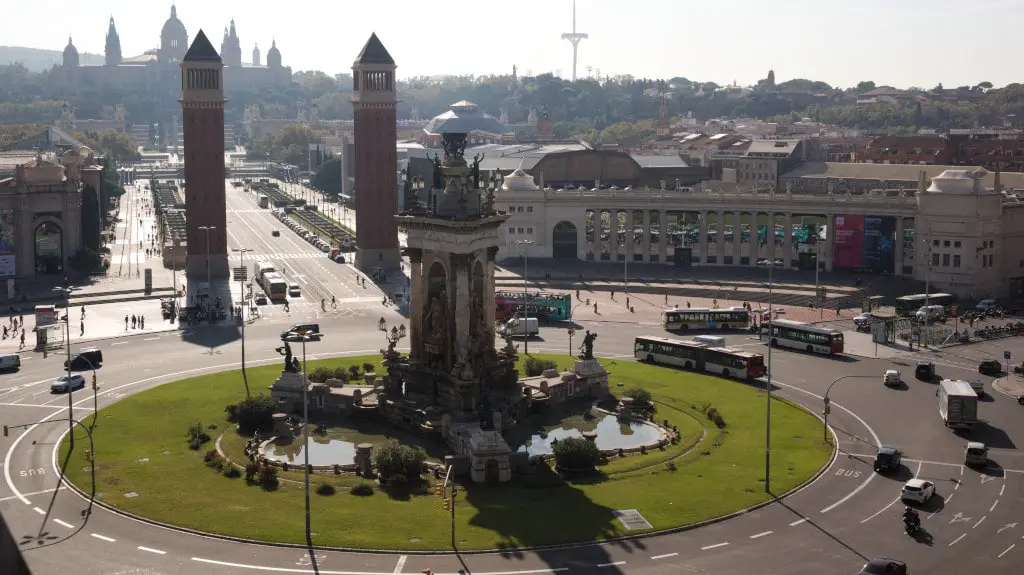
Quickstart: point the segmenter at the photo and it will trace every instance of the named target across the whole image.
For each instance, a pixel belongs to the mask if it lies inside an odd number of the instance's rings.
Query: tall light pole
[[[820,226],[816,223],[814,227],[815,239],[815,248],[816,252],[815,257],[815,293],[818,297],[819,301],[818,302],[820,316],[820,320],[823,320],[824,303],[825,299],[820,296],[820,285],[819,281],[820,263]]]
[[[74,289],[65,277],[62,287],[53,288],[53,291],[59,292],[64,296],[65,302],[66,345],[67,362],[66,363],[66,385],[68,397],[69,441],[70,450],[74,448],[74,429],[73,406],[71,380],[71,367],[72,361],[70,335],[70,294]]]
[[[292,336],[300,340],[302,344],[303,366],[303,390],[302,394],[303,408],[303,436],[304,470],[305,516],[305,532],[307,543],[311,545],[310,479],[309,448],[308,392],[309,385],[307,365],[306,343],[321,335],[309,331],[293,332]]]
[[[210,232],[217,229],[215,226],[199,226],[197,229],[204,231],[206,236],[206,258],[207,284],[208,294],[212,294],[210,254]]]
[[[823,398],[824,409],[823,411],[824,433],[824,440],[828,442],[828,417],[830,413],[830,400],[829,395],[833,386],[843,380],[850,379],[856,379],[860,378],[867,379],[874,379],[878,377],[874,375],[847,375],[836,378],[827,388]]]
[[[529,355],[528,349],[529,334],[526,328],[526,321],[529,315],[529,305],[530,299],[528,289],[528,246],[534,243],[532,240],[517,240],[515,244],[523,246],[524,268],[523,282],[524,296],[524,311],[523,315],[524,335],[524,354]]]
[[[244,317],[246,304],[245,295],[245,284],[239,275],[241,307],[240,317],[241,321],[241,367],[246,394],[246,398],[250,399],[250,390],[248,385],[247,378],[245,355],[245,326],[246,322]],[[240,259],[240,265],[244,274],[244,254],[253,250],[246,248],[236,248],[231,251],[239,253]]]
[[[772,305],[773,301],[773,279],[774,257],[769,264],[769,287],[768,304],[769,318],[768,341],[769,345],[767,361],[766,406],[766,425],[765,448],[765,492],[770,494],[771,428],[772,370],[772,339],[773,325],[775,318],[775,313]],[[773,234],[771,239],[774,243],[774,229]]]

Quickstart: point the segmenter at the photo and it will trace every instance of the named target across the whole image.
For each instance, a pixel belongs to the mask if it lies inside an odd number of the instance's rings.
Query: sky
[[[941,82],[947,88],[988,81],[998,86],[1023,80],[1016,67],[1024,50],[1024,0],[728,0],[721,2],[682,0],[576,0],[577,31],[590,34],[579,46],[578,76],[627,74],[648,78],[681,76],[694,80],[750,85],[774,69],[778,83],[793,78],[820,80],[844,89],[866,79],[881,85],[932,87]],[[371,32],[376,32],[395,59],[400,77],[446,74],[509,74],[514,64],[522,75],[554,73],[571,78],[572,48],[560,35],[572,31],[572,0],[289,0],[176,0],[177,12],[192,39],[201,27],[218,49],[225,28],[234,17],[246,62],[257,42],[264,56],[275,38],[284,63],[297,71],[347,72]],[[45,8],[18,13],[19,25],[5,26],[1,44],[62,50],[70,33],[79,52],[102,53],[109,17],[114,16],[125,58],[158,46],[160,29],[170,13],[171,0],[47,0]]]

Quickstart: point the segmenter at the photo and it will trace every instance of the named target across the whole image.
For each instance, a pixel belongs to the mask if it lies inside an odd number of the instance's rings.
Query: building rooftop
[[[494,117],[487,114],[474,103],[464,100],[451,105],[449,110],[433,118],[424,128],[424,132],[432,135],[445,134],[468,134],[475,131],[493,134],[504,134],[509,132],[508,128]]]
[[[964,170],[965,166],[924,165],[914,164],[883,164],[816,162],[808,162],[795,169],[781,175],[780,178],[792,178],[866,180],[873,180],[891,182],[893,187],[897,184],[908,184],[915,186],[921,171],[926,172],[926,178],[930,180],[949,170]],[[1013,190],[1024,190],[1024,172],[1001,172],[1000,183],[1005,188]],[[995,186],[995,172],[988,172],[983,179],[983,185],[989,189]]]
[[[222,62],[221,58],[202,30],[200,29],[190,46],[183,59],[184,62],[198,62],[202,61],[209,62]]]
[[[395,65],[394,60],[374,32],[368,40],[357,57],[355,64]]]
[[[689,166],[687,162],[677,154],[655,154],[649,155],[631,154],[631,158],[639,164],[641,168],[684,168]]]

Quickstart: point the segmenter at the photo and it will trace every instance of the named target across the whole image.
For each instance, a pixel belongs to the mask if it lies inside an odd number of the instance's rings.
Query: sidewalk
[[[999,392],[1011,397],[1018,398],[1024,396],[1024,377],[1017,375],[1009,375],[993,380],[992,387]]]

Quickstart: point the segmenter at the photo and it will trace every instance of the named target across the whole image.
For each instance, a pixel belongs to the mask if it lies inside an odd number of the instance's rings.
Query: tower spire
[[[573,0],[572,15],[572,32],[562,34],[561,38],[570,42],[573,48],[572,71],[572,81],[575,82],[577,78],[578,45],[582,40],[590,38],[588,34],[577,32],[576,21],[576,2]]]

